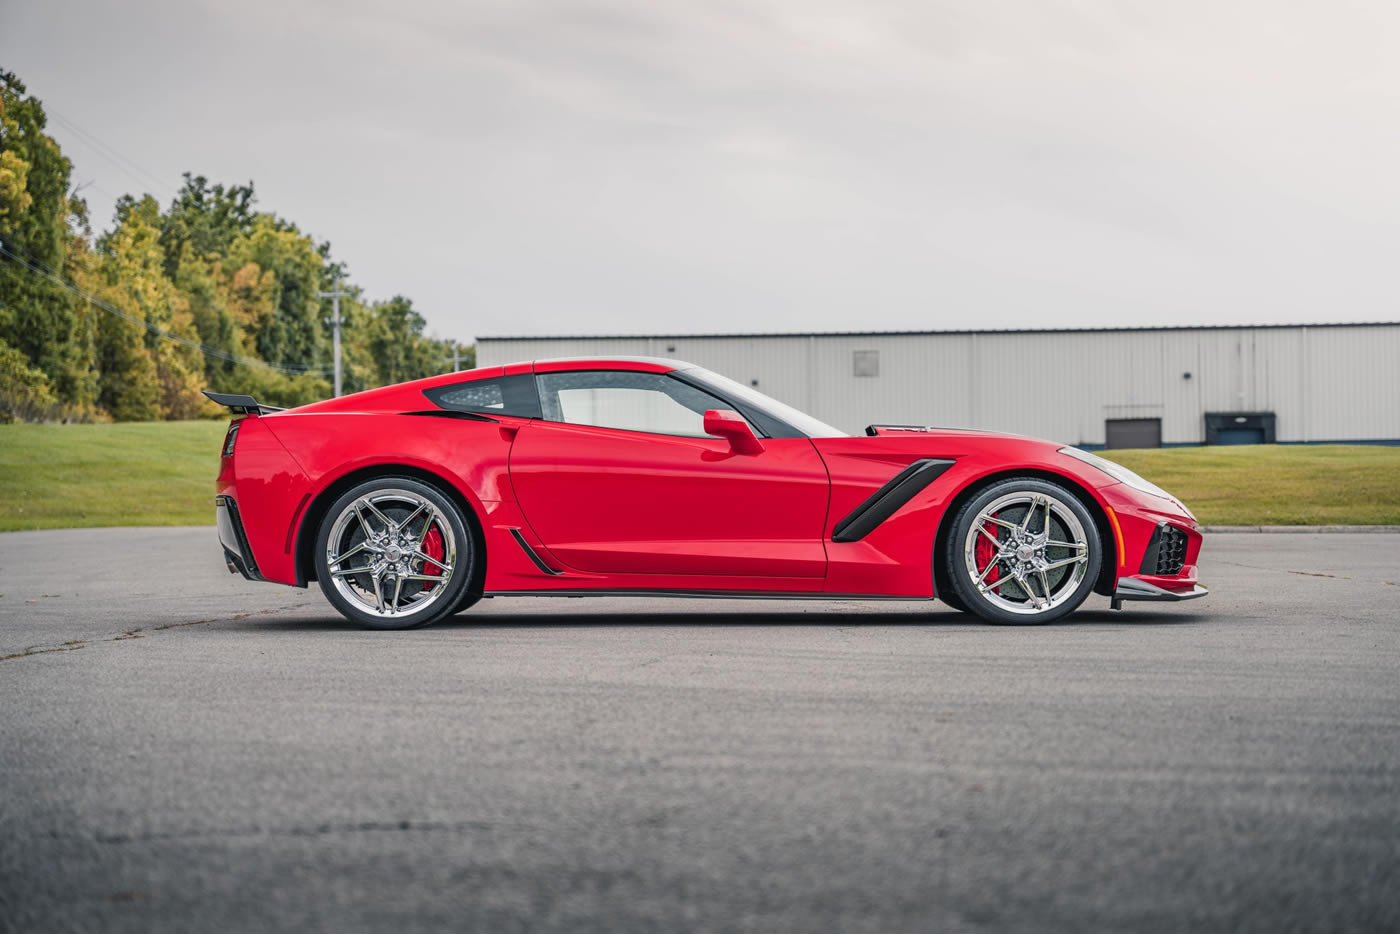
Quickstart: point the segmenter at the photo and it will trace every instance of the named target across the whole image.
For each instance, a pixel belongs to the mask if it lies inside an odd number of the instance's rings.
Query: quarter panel
[[[286,449],[266,427],[264,418],[251,417],[241,419],[233,456],[223,458],[217,491],[234,498],[254,560],[263,577],[269,581],[296,585],[296,575],[289,544],[289,524],[310,489],[309,479]]]
[[[963,490],[990,477],[1020,471],[1058,474],[1086,489],[1102,508],[1099,478],[1084,475],[1092,468],[1056,453],[1057,445],[1037,440],[972,432],[930,430],[906,435],[812,439],[827,465],[833,490],[825,531],[828,556],[827,590],[834,593],[879,593],[894,596],[932,596],[934,592],[934,546],[937,533],[950,505]],[[832,541],[835,525],[909,463],[924,457],[954,459],[954,465],[859,542],[846,543]]]

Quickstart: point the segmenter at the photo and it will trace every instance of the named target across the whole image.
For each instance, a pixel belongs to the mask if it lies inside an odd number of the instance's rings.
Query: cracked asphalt
[[[1197,603],[1109,612],[1102,597],[1067,624],[1030,628],[983,627],[937,604],[497,599],[429,630],[377,634],[348,627],[316,592],[245,582],[224,572],[212,528],[7,533],[0,542],[0,931],[680,930],[1001,931],[1397,931],[1400,915],[1400,535],[1209,535],[1201,574],[1214,593]]]

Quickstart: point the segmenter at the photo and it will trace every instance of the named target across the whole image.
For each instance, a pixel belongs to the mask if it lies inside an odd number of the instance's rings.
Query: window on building
[[[541,374],[537,376],[543,418],[553,421],[652,433],[693,437],[707,437],[703,425],[704,411],[711,409],[728,409],[727,404],[703,391],[663,374],[626,371],[580,371]]]
[[[853,372],[855,377],[879,377],[879,350],[858,350],[853,352]]]

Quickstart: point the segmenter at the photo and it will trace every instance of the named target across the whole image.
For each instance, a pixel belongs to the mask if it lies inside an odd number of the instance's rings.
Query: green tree
[[[0,244],[7,252],[0,256],[0,339],[21,353],[68,401],[81,383],[71,371],[90,366],[92,360],[74,359],[75,297],[51,279],[64,275],[70,238],[69,186],[71,166],[54,140],[45,133],[47,119],[40,101],[27,94],[24,84],[11,73],[0,72]]]
[[[322,258],[309,238],[271,215],[261,214],[255,218],[249,232],[238,236],[230,246],[229,257],[235,269],[251,263],[275,275],[274,304],[277,312],[260,323],[254,334],[254,345],[259,356],[268,363],[306,365],[324,361],[327,357],[321,302],[317,296],[322,284]]]
[[[98,297],[127,316],[105,315],[97,328],[102,377],[100,401],[113,417],[122,420],[154,418],[189,418],[199,415],[204,403],[199,393],[203,385],[203,361],[200,351],[188,343],[199,344],[185,297],[164,274],[164,254],[160,246],[159,207],[149,195],[138,201],[128,197],[120,200],[117,209],[118,227],[99,241],[97,275]]]
[[[451,354],[445,347],[422,336],[425,322],[422,316],[412,308],[412,301],[402,296],[396,296],[389,300],[372,306],[372,318],[367,329],[368,347],[377,367],[380,382],[388,384],[433,375],[448,369],[445,358]]]
[[[251,231],[256,217],[253,207],[255,196],[252,183],[237,185],[210,184],[206,178],[186,172],[183,176],[184,184],[161,221],[160,243],[166,259],[166,275],[173,280],[188,250],[198,259],[206,262],[227,256],[235,239]]]

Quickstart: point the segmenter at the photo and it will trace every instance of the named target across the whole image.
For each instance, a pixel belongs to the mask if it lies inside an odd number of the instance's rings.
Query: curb
[[[1316,526],[1200,526],[1199,531],[1206,533],[1251,533],[1274,534],[1313,534],[1354,533],[1393,534],[1400,533],[1400,525],[1318,525]]]

